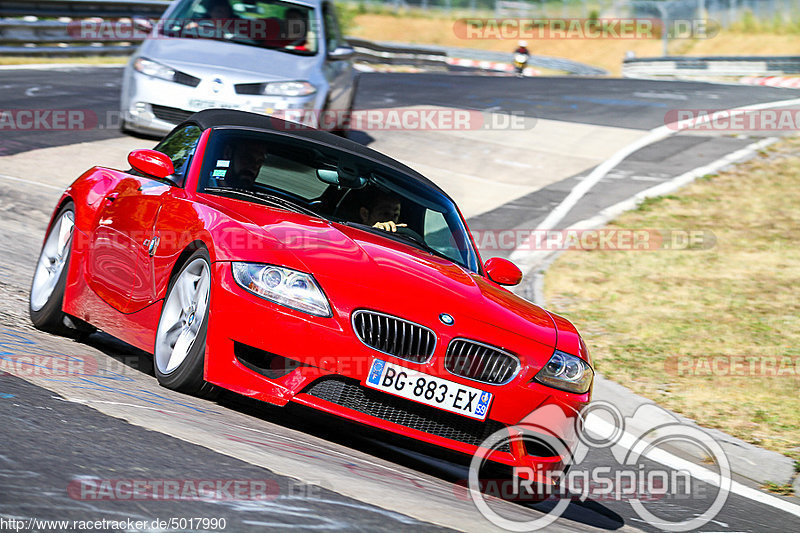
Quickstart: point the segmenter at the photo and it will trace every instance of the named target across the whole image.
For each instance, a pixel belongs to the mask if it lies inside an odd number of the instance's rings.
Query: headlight
[[[305,96],[316,93],[316,89],[311,83],[304,81],[286,81],[284,82],[274,82],[264,84],[262,91],[264,95],[277,96]]]
[[[233,262],[232,267],[234,278],[239,285],[250,292],[256,295],[278,304],[317,316],[326,317],[332,316],[332,312],[325,296],[313,277],[309,274],[278,266],[253,263]]]
[[[151,60],[141,57],[139,57],[134,61],[133,68],[139,72],[149,76],[173,82],[177,71],[171,68]]]
[[[553,355],[545,366],[535,375],[535,380],[545,385],[570,392],[582,394],[588,391],[593,379],[593,371],[589,364],[578,357],[556,350]]]

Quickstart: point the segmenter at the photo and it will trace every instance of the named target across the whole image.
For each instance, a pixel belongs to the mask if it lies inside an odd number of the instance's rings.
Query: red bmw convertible
[[[522,274],[512,263],[496,257],[483,263],[457,206],[442,190],[417,172],[377,152],[334,135],[268,117],[235,111],[205,110],[174,129],[154,150],[137,150],[128,155],[129,171],[94,167],[77,179],[64,193],[53,214],[35,272],[30,297],[30,314],[35,327],[60,334],[98,328],[154,355],[155,376],[163,387],[200,395],[219,387],[280,406],[292,402],[463,454],[473,454],[487,437],[502,429],[513,437],[489,455],[492,462],[547,470],[561,467],[561,457],[525,443],[517,425],[540,406],[559,406],[562,423],[571,423],[590,398],[593,372],[586,346],[570,322],[518,297],[502,286],[519,284]]]

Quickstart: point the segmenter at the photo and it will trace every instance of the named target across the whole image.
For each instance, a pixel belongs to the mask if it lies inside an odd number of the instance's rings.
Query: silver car
[[[310,125],[336,130],[343,128],[352,104],[354,89],[353,50],[342,38],[332,0],[175,0],[125,67],[121,99],[121,130],[160,135],[167,132],[194,112],[209,108],[229,108],[279,116]]]

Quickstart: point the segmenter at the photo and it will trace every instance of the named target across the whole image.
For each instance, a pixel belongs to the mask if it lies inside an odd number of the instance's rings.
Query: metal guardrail
[[[779,56],[773,57],[751,56],[712,56],[708,57],[671,57],[649,58],[626,58],[623,63],[622,73],[624,77],[636,78],[651,77],[723,77],[746,76],[777,76],[789,74],[800,74],[800,56]]]
[[[96,17],[112,18],[131,17],[135,12],[136,16],[158,18],[162,15],[171,2],[164,0],[0,0],[0,17],[21,17],[25,16],[48,17],[68,17],[79,18]]]
[[[443,51],[430,50],[422,47],[412,47],[408,45],[393,43],[377,43],[355,38],[347,37],[347,42],[354,48],[356,60],[368,63],[376,63],[398,65],[431,66],[447,66],[447,54]]]
[[[610,74],[606,70],[567,59],[547,56],[531,55],[529,59],[529,66],[562,71],[583,76],[604,76]],[[499,52],[466,48],[437,46],[433,45],[415,45],[418,49],[430,52],[440,52],[451,58],[466,58],[480,61],[512,63],[513,58],[512,53]],[[385,43],[394,46],[397,43]]]

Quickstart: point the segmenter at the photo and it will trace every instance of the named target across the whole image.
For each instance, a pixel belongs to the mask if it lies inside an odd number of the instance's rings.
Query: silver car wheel
[[[39,311],[47,304],[61,276],[64,266],[68,259],[70,250],[69,245],[74,227],[74,212],[69,210],[63,212],[52,228],[45,242],[36,269],[32,285],[30,300],[30,306],[33,311]]]
[[[210,290],[210,267],[205,259],[198,257],[185,266],[173,284],[165,301],[156,335],[155,350],[155,363],[160,373],[166,375],[172,373],[183,363],[193,346],[206,315]]]

